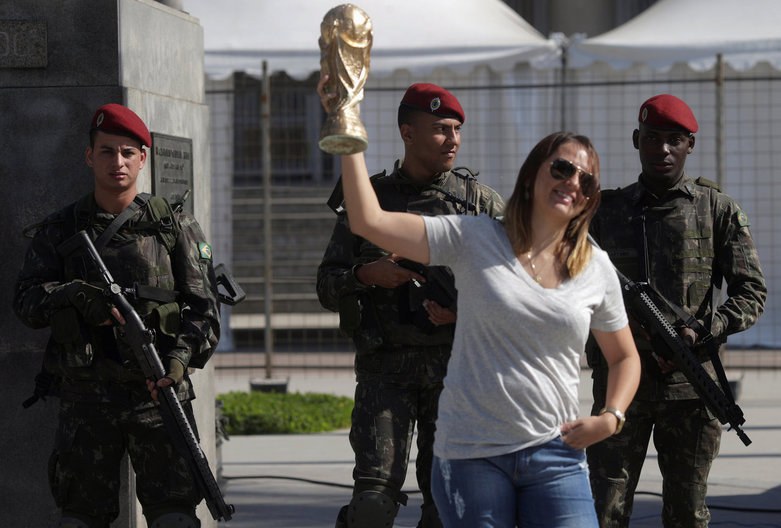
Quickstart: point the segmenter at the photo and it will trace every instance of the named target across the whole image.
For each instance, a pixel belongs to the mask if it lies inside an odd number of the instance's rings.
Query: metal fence
[[[547,133],[564,128],[589,136],[599,151],[603,189],[626,185],[636,180],[640,162],[630,140],[641,101],[657,93],[673,93],[690,103],[700,124],[694,151],[687,161],[687,173],[719,181],[726,192],[738,200],[749,216],[770,290],[766,312],[755,327],[730,339],[731,346],[743,352],[730,354],[732,365],[781,367],[781,357],[767,349],[781,347],[781,311],[776,302],[781,241],[776,200],[781,197],[781,184],[775,182],[775,171],[781,164],[781,73],[762,63],[748,72],[723,71],[696,72],[681,64],[663,73],[641,66],[618,72],[598,64],[583,70],[518,70],[509,75],[498,75],[486,70],[458,80],[441,71],[421,80],[402,74],[367,85],[361,112],[370,134],[370,147],[366,154],[370,172],[390,169],[403,152],[395,121],[398,102],[411,82],[428,81],[444,85],[458,97],[467,113],[457,164],[480,170],[480,179],[508,198],[521,163],[531,147]],[[264,240],[263,155],[260,143],[262,81],[236,73],[228,80],[207,82],[207,102],[211,110],[212,138],[213,245],[248,293],[247,300],[230,311],[230,326],[217,357],[217,367],[234,371],[237,377],[272,377],[296,369],[352,368],[352,345],[337,332],[338,316],[319,307],[315,291],[315,274],[336,218],[325,203],[339,174],[338,160],[316,148],[323,113],[315,92],[316,76],[298,82],[277,74],[270,79],[271,173],[271,241]],[[264,258],[270,247],[273,266],[271,314],[264,313]],[[264,337],[269,322],[273,332],[273,350],[269,350]]]

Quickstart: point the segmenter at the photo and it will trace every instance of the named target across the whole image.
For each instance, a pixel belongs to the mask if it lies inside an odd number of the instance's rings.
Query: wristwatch
[[[618,421],[616,429],[613,435],[620,433],[624,425],[625,421],[625,416],[623,412],[613,407],[603,407],[598,414],[602,415],[606,413],[611,413],[616,417]]]

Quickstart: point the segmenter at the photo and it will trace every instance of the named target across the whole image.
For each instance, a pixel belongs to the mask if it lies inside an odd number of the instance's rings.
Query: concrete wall
[[[5,429],[0,439],[0,526],[53,526],[58,514],[48,490],[45,470],[56,427],[57,401],[50,399],[23,411],[20,403],[31,394],[48,331],[26,329],[11,312],[11,294],[28,242],[21,235],[22,229],[91,190],[91,174],[83,161],[91,116],[100,105],[113,101],[129,106],[145,120],[151,132],[193,139],[194,213],[209,236],[210,212],[208,113],[203,94],[203,33],[197,20],[176,9],[148,0],[68,0],[4,0],[0,5],[0,129],[4,138],[0,150],[0,234],[5,245],[6,264],[0,268],[0,287],[5,299],[0,305],[0,368],[2,373],[0,419]],[[196,411],[202,444],[209,460],[215,460],[213,370],[208,368],[193,375],[197,390]],[[131,494],[125,490],[122,517],[112,526],[131,527],[144,525]],[[151,158],[140,177],[141,190],[151,190]],[[203,504],[198,513],[206,526],[215,526]]]

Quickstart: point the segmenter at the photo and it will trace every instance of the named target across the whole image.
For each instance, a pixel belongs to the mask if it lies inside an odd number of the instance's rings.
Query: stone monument
[[[4,0],[0,5],[0,125],[5,143],[0,161],[0,230],[6,246],[6,263],[0,272],[0,291],[7,292],[0,306],[0,371],[3,375],[0,421],[6,428],[0,439],[0,526],[53,526],[58,515],[47,485],[46,469],[56,426],[57,400],[50,398],[23,411],[21,403],[32,393],[48,331],[27,329],[11,312],[11,293],[29,241],[22,236],[22,229],[91,190],[91,175],[84,161],[91,115],[103,103],[116,102],[130,107],[144,119],[152,133],[165,138],[166,150],[157,156],[159,170],[154,171],[156,155],[153,150],[139,180],[141,191],[182,193],[187,187],[195,216],[208,235],[210,220],[208,110],[205,104],[203,65],[203,32],[198,20],[168,5],[150,0]],[[215,459],[214,397],[213,367],[194,374],[197,394],[196,413],[203,448],[210,461]],[[132,528],[145,526],[131,485],[123,489],[122,513],[111,527]],[[198,511],[204,527],[217,526],[202,503]]]

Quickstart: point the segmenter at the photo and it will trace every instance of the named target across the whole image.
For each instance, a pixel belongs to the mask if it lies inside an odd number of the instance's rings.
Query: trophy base
[[[319,148],[325,152],[336,155],[354,154],[365,151],[368,147],[368,140],[362,137],[343,134],[336,134],[323,137],[318,142]]]

